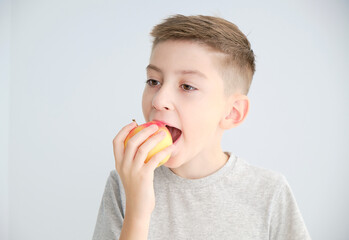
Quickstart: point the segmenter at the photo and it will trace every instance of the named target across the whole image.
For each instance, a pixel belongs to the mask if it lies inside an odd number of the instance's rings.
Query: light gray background
[[[347,1],[219,1],[126,1],[54,0],[48,1],[0,0],[0,97],[1,101],[0,210],[0,240],[91,239],[100,202],[108,174],[114,167],[112,140],[119,130],[134,118],[140,123],[144,121],[141,109],[141,96],[145,80],[145,69],[149,58],[151,42],[149,34],[152,27],[170,14],[204,14],[221,16],[237,24],[243,32],[247,34],[257,58],[257,69],[249,95],[252,104],[249,115],[242,125],[224,134],[223,149],[232,152],[253,164],[283,173],[289,181],[310,233],[313,239],[336,240],[349,238],[348,149],[349,124],[348,92],[349,88],[347,72],[349,68],[349,5]]]

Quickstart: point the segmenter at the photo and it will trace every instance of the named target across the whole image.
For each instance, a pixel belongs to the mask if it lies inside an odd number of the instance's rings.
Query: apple
[[[148,140],[148,139],[162,130],[165,131],[166,135],[148,154],[146,159],[143,163],[147,163],[150,159],[152,157],[157,153],[169,146],[173,144],[173,142],[172,137],[170,132],[167,128],[165,123],[160,121],[151,121],[140,125],[138,125],[130,131],[125,140],[124,143],[125,148],[126,148],[128,140],[141,130],[153,124],[155,124],[159,127],[157,131],[145,140],[142,144]],[[172,154],[169,154],[159,163],[157,167],[161,166],[162,165],[166,162],[167,162],[171,155]]]

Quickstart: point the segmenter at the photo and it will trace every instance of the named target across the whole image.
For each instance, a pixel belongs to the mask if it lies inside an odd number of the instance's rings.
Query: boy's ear
[[[239,125],[243,122],[247,115],[249,111],[249,106],[250,104],[249,99],[246,95],[240,94],[235,94],[230,97],[228,101],[227,108],[225,115],[221,121],[220,124],[222,129],[230,129],[235,127]]]

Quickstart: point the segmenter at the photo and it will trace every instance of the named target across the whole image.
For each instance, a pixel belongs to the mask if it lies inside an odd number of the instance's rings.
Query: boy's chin
[[[180,166],[178,161],[176,161],[176,156],[172,156],[172,154],[168,161],[163,164],[163,166],[167,167],[168,168],[176,168]]]

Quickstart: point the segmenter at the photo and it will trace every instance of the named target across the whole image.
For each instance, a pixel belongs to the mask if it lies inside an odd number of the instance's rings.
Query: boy
[[[235,25],[221,18],[205,16],[192,16],[174,15],[155,27],[151,34],[154,38],[150,62],[147,68],[147,79],[142,101],[142,109],[146,122],[160,120],[177,129],[180,135],[174,144],[153,156],[148,163],[144,164],[147,154],[165,136],[161,132],[144,141],[159,129],[155,126],[148,126],[132,137],[124,149],[124,139],[135,126],[134,122],[126,126],[114,137],[113,144],[116,170],[110,173],[100,207],[93,239],[97,240],[116,239],[240,239],[310,239],[308,232],[286,179],[280,174],[250,165],[230,152],[223,152],[220,145],[223,132],[241,124],[246,117],[249,109],[249,100],[247,95],[255,69],[254,54],[246,37]],[[170,153],[170,159],[163,165],[157,168],[158,163]]]

